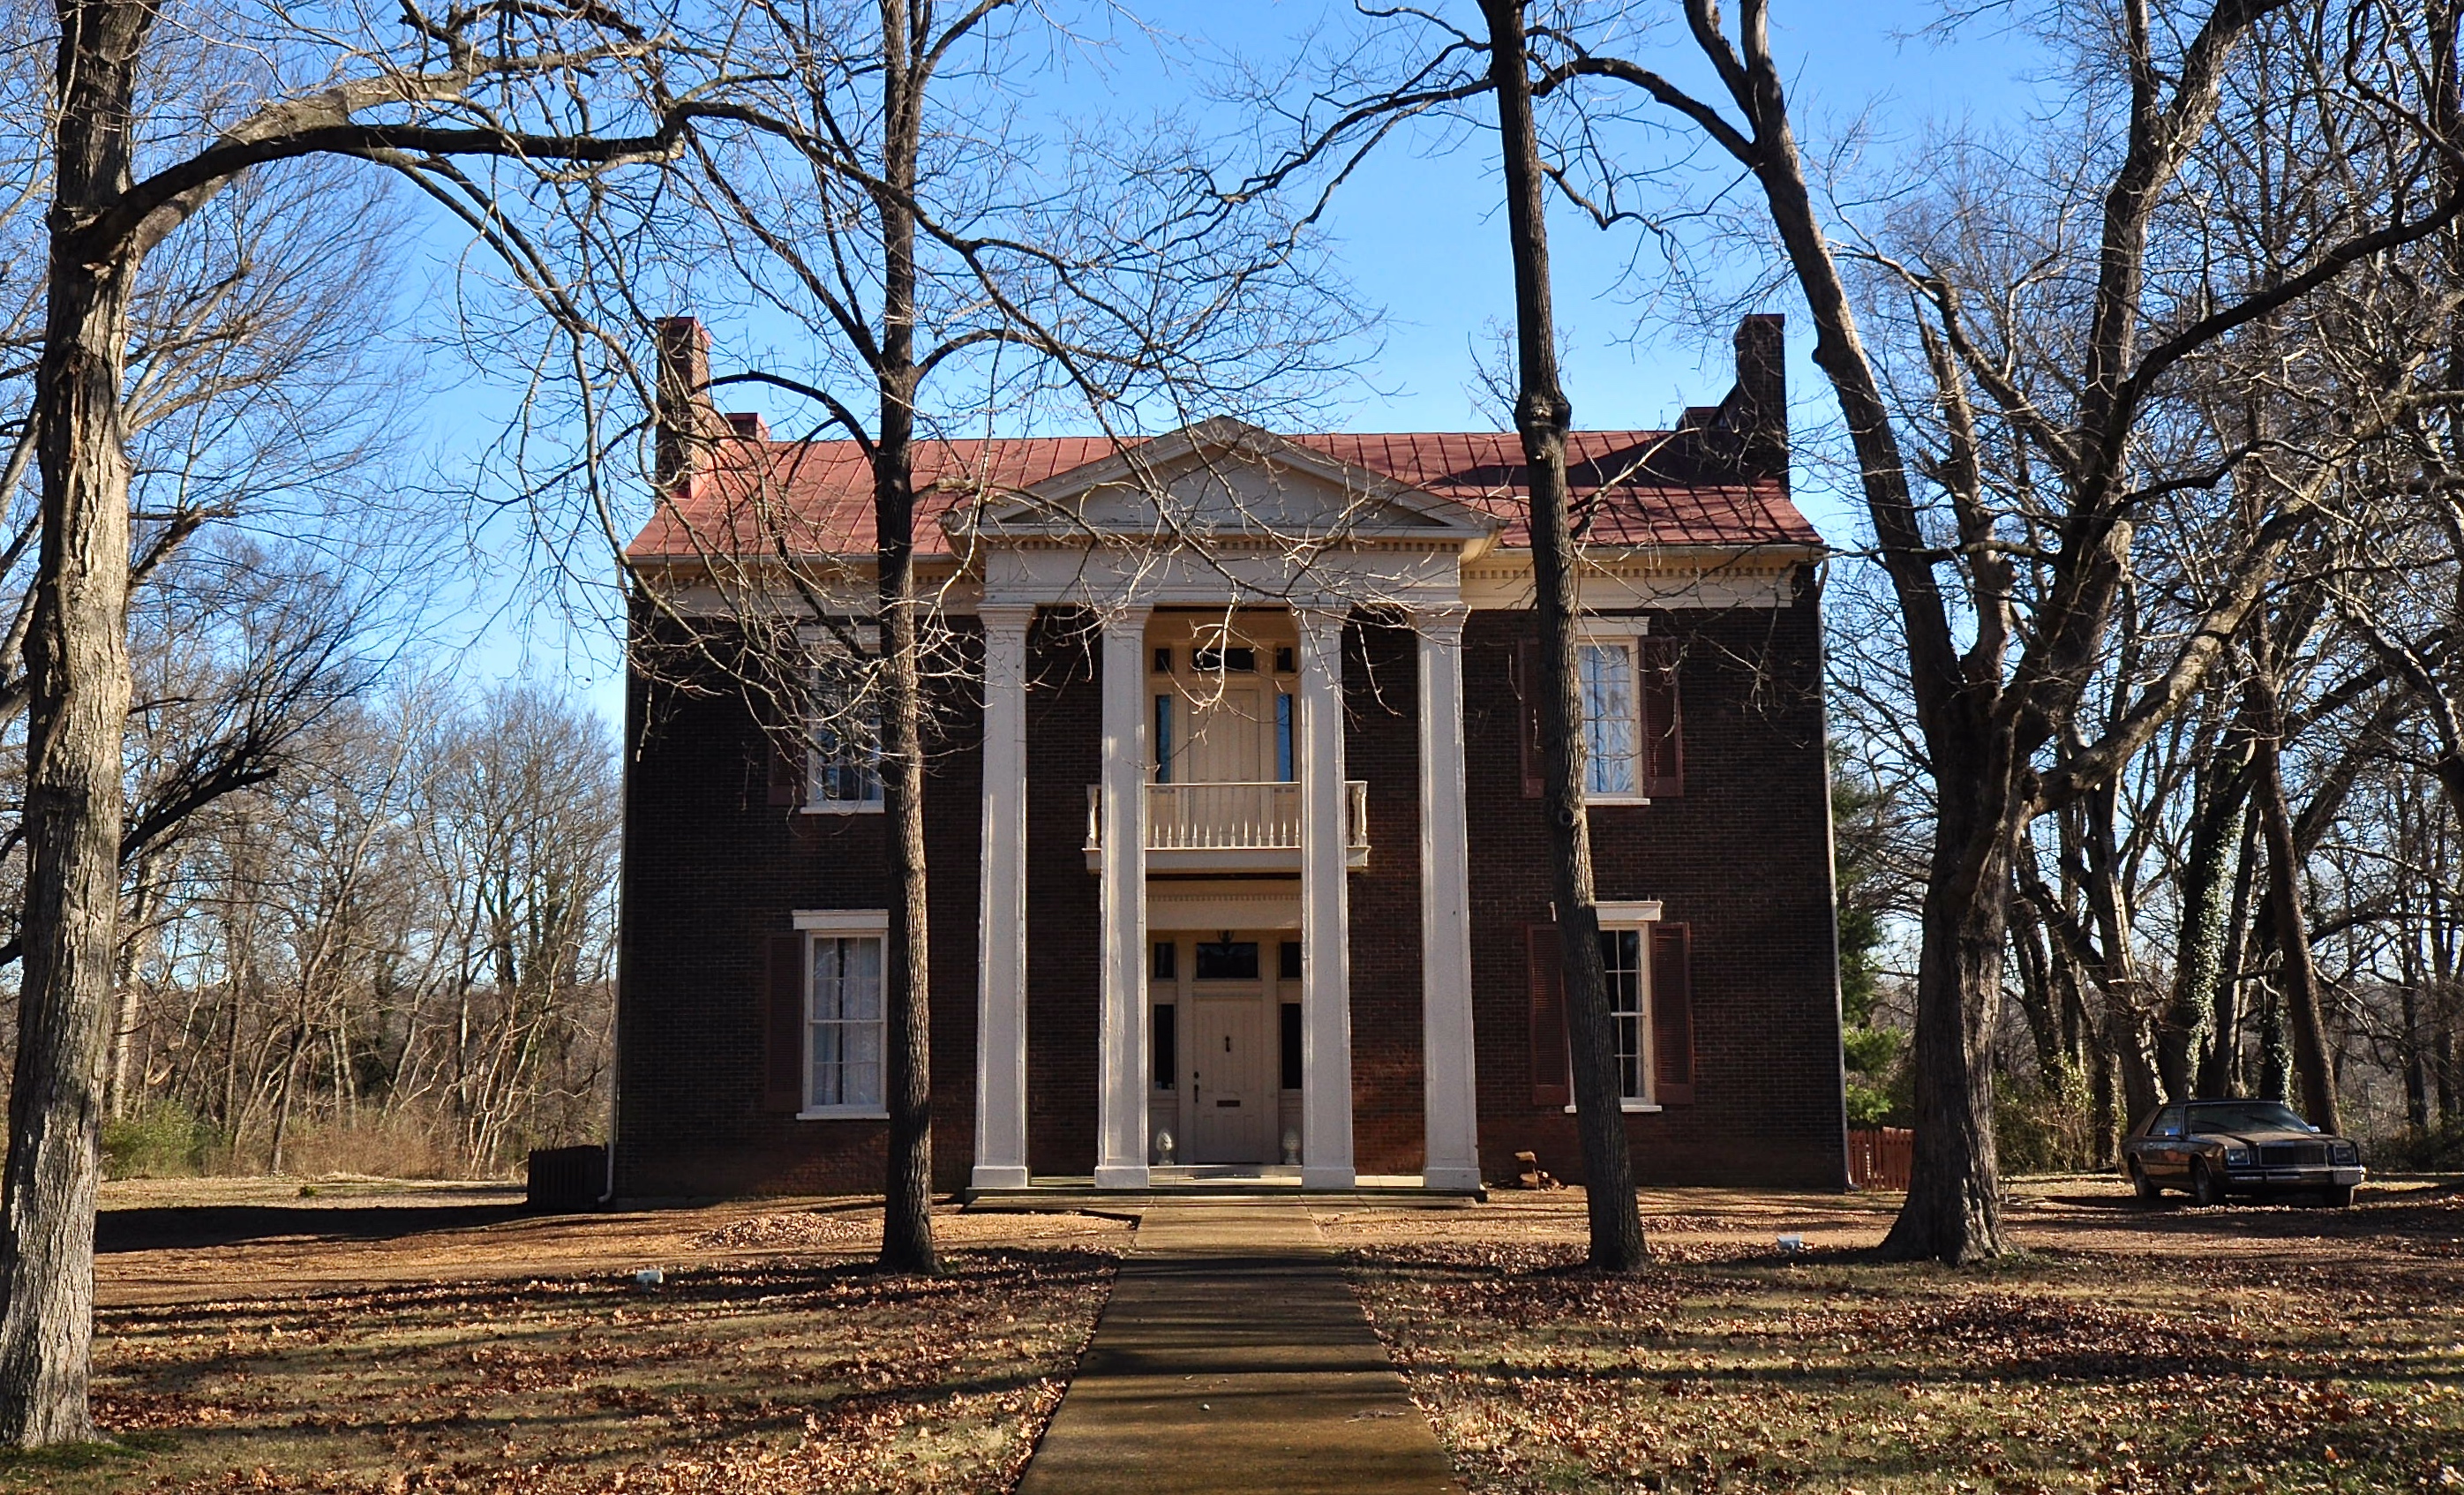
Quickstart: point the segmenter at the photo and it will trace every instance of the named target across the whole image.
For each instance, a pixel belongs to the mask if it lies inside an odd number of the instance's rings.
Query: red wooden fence
[[[1913,1132],[1909,1129],[1886,1128],[1871,1130],[1851,1130],[1847,1132],[1850,1179],[1853,1187],[1904,1191],[1908,1186],[1912,1163]]]

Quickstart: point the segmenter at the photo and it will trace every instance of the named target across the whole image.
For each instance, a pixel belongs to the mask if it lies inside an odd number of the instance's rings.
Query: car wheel
[[[2129,1181],[2139,1201],[2145,1204],[2154,1204],[2161,1201],[2163,1194],[2162,1187],[2149,1177],[2135,1157],[2127,1164]]]
[[[2330,1186],[2321,1192],[2321,1202],[2325,1207],[2333,1209],[2345,1209],[2351,1207],[2354,1198],[2354,1187],[2350,1185]]]
[[[2192,1201],[2199,1206],[2215,1206],[2225,1202],[2225,1193],[2221,1179],[2217,1176],[2210,1163],[2204,1159],[2195,1159],[2192,1164],[2190,1175],[2190,1190]]]

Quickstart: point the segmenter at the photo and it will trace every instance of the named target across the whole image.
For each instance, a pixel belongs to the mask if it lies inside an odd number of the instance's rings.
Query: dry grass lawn
[[[879,1237],[879,1210],[853,1200],[779,1201],[634,1215],[527,1218],[511,1191],[329,1184],[303,1199],[298,1185],[188,1182],[110,1187],[99,1267],[97,1414],[126,1448],[0,1462],[0,1489],[221,1491],[723,1491],[1004,1490],[1015,1482],[1103,1305],[1127,1224],[1091,1217],[945,1217],[937,1222],[951,1270],[938,1280],[881,1279],[866,1268]],[[665,1280],[649,1288],[633,1274],[655,1265]]]
[[[1991,1271],[1958,1272],[1872,1263],[1895,1199],[1693,1191],[1645,1196],[1659,1265],[1629,1283],[1582,1274],[1580,1193],[1505,1194],[1478,1208],[1320,1213],[1409,1386],[1477,1492],[1774,1490],[1892,1492],[2464,1490],[2464,1196],[2446,1186],[2376,1186],[2355,1211],[2136,1209],[2109,1179],[2024,1184],[2011,1213],[2022,1255]],[[869,1274],[878,1211],[857,1200],[774,1201],[626,1215],[528,1218],[511,1190],[387,1184],[186,1181],[108,1186],[99,1269],[97,1408],[123,1447],[0,1462],[0,1490],[162,1491],[1006,1491],[1042,1431],[1106,1297],[1127,1224],[1087,1215],[941,1217],[952,1271],[928,1283]]]
[[[2110,1179],[2022,1185],[2011,1214],[2023,1254],[1989,1272],[1885,1265],[1866,1260],[1897,1199],[1663,1193],[1644,1200],[1659,1267],[1628,1282],[1580,1272],[1581,1195],[1514,1195],[1447,1219],[1442,1242],[1422,1234],[1440,1220],[1369,1210],[1328,1219],[1328,1236],[1348,1245],[1355,1286],[1467,1484],[1480,1492],[1766,1490],[1895,1492],[2464,1490],[2464,1201],[2452,1187],[2373,1187],[2348,1214],[2283,1207],[2141,1212]],[[1802,1252],[1779,1251],[1781,1235],[1802,1236]]]

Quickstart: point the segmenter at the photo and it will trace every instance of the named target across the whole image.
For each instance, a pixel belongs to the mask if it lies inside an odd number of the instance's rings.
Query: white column
[[[1027,633],[1035,610],[1032,605],[984,605],[978,609],[984,635],[984,706],[976,1150],[971,1184],[977,1190],[1027,1187],[1026,1130],[1025,715]]]
[[[1352,1188],[1355,1182],[1349,1007],[1349,947],[1341,671],[1342,611],[1304,610],[1297,612],[1300,686],[1299,783],[1302,802],[1303,1017],[1303,1185],[1309,1188]]]
[[[1147,676],[1145,628],[1150,607],[1125,606],[1109,618],[1102,628],[1102,725],[1099,831],[1101,846],[1101,1012],[1098,1088],[1098,1134],[1094,1184],[1100,1188],[1143,1188],[1148,1182],[1145,784],[1148,765],[1145,737]]]
[[[1477,1106],[1468,915],[1468,866],[1462,712],[1461,652],[1466,611],[1459,607],[1416,612],[1419,671],[1419,789],[1424,1076],[1424,1185],[1433,1189],[1477,1190],[1482,1182],[1477,1154]]]

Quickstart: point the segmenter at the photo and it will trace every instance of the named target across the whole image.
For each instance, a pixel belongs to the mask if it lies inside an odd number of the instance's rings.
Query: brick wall
[[[1628,1118],[1638,1178],[1649,1182],[1739,1182],[1835,1187],[1844,1183],[1845,1166],[1816,606],[1808,578],[1793,607],[1650,613],[1650,632],[1681,639],[1680,688],[1685,763],[1683,798],[1591,810],[1597,897],[1662,900],[1664,919],[1691,926],[1695,1103]],[[1464,680],[1474,975],[1483,1166],[1491,1178],[1507,1175],[1515,1151],[1535,1151],[1548,1171],[1577,1181],[1582,1172],[1573,1115],[1533,1103],[1526,928],[1552,916],[1542,802],[1523,795],[1518,730],[1519,644],[1533,633],[1529,614],[1476,613],[1466,628]]]
[[[1029,639],[1027,718],[1027,920],[1028,1163],[1031,1174],[1090,1175],[1095,1160],[1100,992],[1100,880],[1086,868],[1087,786],[1099,780],[1101,734],[1100,643],[1090,632],[1094,620],[1082,611],[1048,609],[1039,614]]]
[[[1345,632],[1346,777],[1368,782],[1369,866],[1350,875],[1349,897],[1355,1167],[1363,1174],[1414,1174],[1422,1167],[1424,1135],[1421,998],[1417,640],[1408,628],[1356,620]]]
[[[618,1044],[617,1192],[629,1198],[879,1190],[887,1124],[861,1120],[803,1121],[762,1109],[763,958],[767,937],[791,932],[796,908],[884,908],[887,820],[880,814],[810,815],[766,803],[770,744],[742,693],[682,692],[635,677],[628,688],[626,837]],[[926,782],[935,1176],[942,1188],[963,1184],[972,1151],[980,772],[980,709],[965,690],[941,692]],[[959,641],[965,671],[979,655],[970,619]]]

